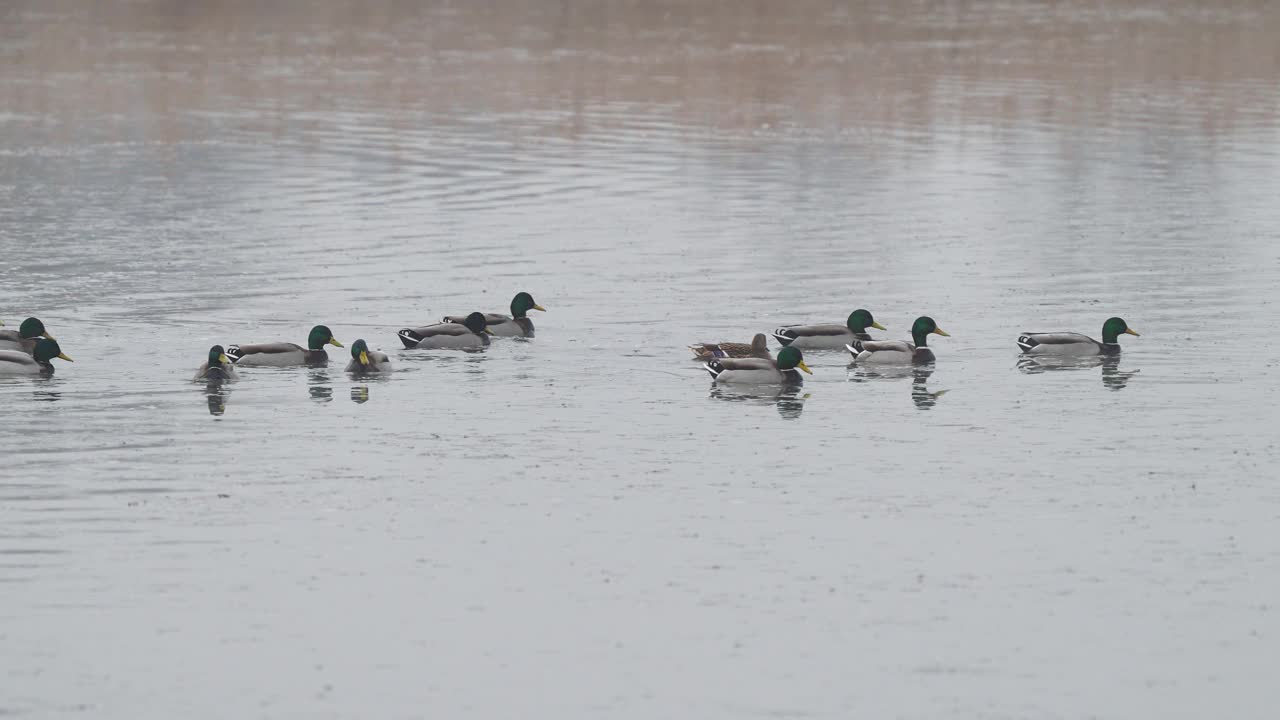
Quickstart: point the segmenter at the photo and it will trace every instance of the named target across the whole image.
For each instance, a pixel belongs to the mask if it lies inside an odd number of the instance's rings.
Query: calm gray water
[[[39,315],[74,359],[49,380],[0,380],[0,715],[27,718],[657,718],[1242,718],[1272,717],[1280,587],[1280,491],[1274,483],[1280,265],[1280,12],[1274,4],[1155,1],[1100,3],[904,2],[856,12],[820,2],[494,2],[482,4],[170,2],[54,3],[18,0],[0,8],[0,320]],[[844,353],[810,353],[814,375],[799,394],[716,390],[683,348],[694,340],[740,340],[784,323],[841,320],[855,307],[869,307],[897,338],[923,313],[947,329],[933,374],[849,370]],[[343,350],[327,370],[252,370],[223,393],[189,381],[211,343],[302,341],[316,322],[391,352],[397,372],[373,381],[347,377]],[[534,341],[499,341],[485,353],[401,352],[394,331],[451,313],[503,310],[518,289],[547,306]],[[1098,330],[1115,313],[1137,328],[1117,365],[1031,372],[1016,363],[1019,330]]]

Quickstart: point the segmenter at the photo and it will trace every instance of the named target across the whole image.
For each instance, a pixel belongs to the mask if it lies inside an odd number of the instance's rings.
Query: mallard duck
[[[202,363],[195,374],[195,380],[236,380],[237,376],[232,363],[221,345],[214,345],[209,350],[206,362]]]
[[[928,363],[936,359],[931,349],[927,347],[927,335],[932,334],[949,337],[948,333],[939,328],[933,319],[923,315],[915,321],[912,327],[913,342],[899,341],[868,341],[856,340],[846,348],[858,363],[882,363],[897,364]]]
[[[778,354],[776,360],[764,358],[717,358],[703,365],[717,383],[770,384],[801,384],[803,380],[797,369],[809,374],[813,374],[804,361],[801,351],[794,347],[785,347]]]
[[[327,326],[317,325],[309,332],[307,349],[292,343],[282,342],[228,346],[225,353],[236,365],[247,366],[325,365],[328,361],[328,356],[324,349],[326,345],[345,347],[334,336]]]
[[[701,343],[688,346],[697,360],[709,360],[715,358],[770,358],[771,354],[767,344],[767,339],[764,334],[760,333],[754,336],[751,343]]]
[[[398,336],[406,349],[426,349],[439,348],[462,349],[477,349],[490,345],[489,333],[484,313],[474,312],[466,317],[462,323],[444,322],[412,329],[403,329],[399,331]]]
[[[520,292],[512,299],[510,307],[511,315],[496,314],[484,314],[487,328],[492,335],[503,337],[534,337],[534,324],[527,316],[527,312],[531,310],[546,311],[546,309],[534,301],[533,297],[528,292]],[[442,321],[448,323],[464,324],[467,318],[463,316],[445,316]]]
[[[55,340],[44,338],[35,341],[33,354],[29,355],[25,352],[13,350],[0,351],[0,375],[50,375],[54,373],[54,367],[50,361],[55,358],[73,362],[71,358],[64,354]]]
[[[382,372],[391,370],[389,356],[381,351],[370,351],[364,339],[357,339],[351,347],[352,359],[344,370],[350,372]]]
[[[29,317],[20,324],[18,330],[0,330],[0,349],[21,351],[29,355],[33,354],[34,348],[38,339],[42,337],[51,340],[55,339],[46,329],[42,322],[37,318]]]
[[[1112,317],[1105,321],[1102,330],[1103,341],[1099,342],[1083,334],[1066,332],[1054,333],[1023,332],[1016,341],[1024,353],[1034,355],[1061,355],[1082,356],[1119,354],[1120,350],[1118,340],[1119,334],[1140,335],[1136,331],[1132,330],[1122,318]]]
[[[857,309],[850,314],[845,325],[835,324],[823,324],[788,326],[778,328],[773,331],[773,336],[782,346],[792,346],[804,349],[817,349],[838,350],[855,340],[871,340],[866,331],[868,327],[882,330],[886,329],[875,321],[871,313],[864,309]]]

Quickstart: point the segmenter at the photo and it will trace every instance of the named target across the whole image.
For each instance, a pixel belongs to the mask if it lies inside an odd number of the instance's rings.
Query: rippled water
[[[1280,15],[1272,4],[907,2],[870,10],[771,2],[402,4],[117,2],[82,6],[19,1],[0,8],[0,320],[39,315],[74,359],[49,380],[1,380],[0,715],[24,717],[1269,717],[1276,698],[1268,676],[1277,635],[1280,493],[1274,486],[1280,204]],[[843,353],[810,353],[815,374],[800,392],[714,388],[683,347],[691,341],[738,340],[788,322],[837,321],[865,306],[899,338],[926,312],[947,329],[933,371],[851,370]],[[391,352],[397,371],[378,380],[347,377],[342,350],[328,369],[253,369],[223,392],[189,380],[213,342],[302,341],[317,322]],[[547,306],[534,341],[498,341],[485,353],[401,352],[394,331],[451,313],[503,310],[518,289]],[[1020,365],[1013,341],[1020,330],[1098,330],[1115,313],[1139,331],[1115,364]]]

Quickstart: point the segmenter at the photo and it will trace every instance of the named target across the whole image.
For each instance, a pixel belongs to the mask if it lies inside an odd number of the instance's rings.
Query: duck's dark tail
[[[776,328],[772,333],[772,336],[783,346],[789,346],[797,338],[794,332],[788,328],[784,327]]]
[[[424,337],[407,328],[405,329],[401,329],[397,334],[403,345],[407,349],[416,347],[418,343],[422,341]]]
[[[720,374],[724,372],[725,369],[721,363],[716,360],[712,360],[703,365],[704,369],[714,378],[718,378]]]
[[[1028,352],[1039,344],[1030,334],[1023,334],[1018,337],[1016,342],[1023,352]]]
[[[231,345],[226,348],[224,354],[234,363],[238,363],[244,355],[238,345]]]

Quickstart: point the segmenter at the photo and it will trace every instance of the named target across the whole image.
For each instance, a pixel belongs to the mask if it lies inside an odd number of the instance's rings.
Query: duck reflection
[[[854,364],[849,367],[853,372],[850,378],[853,382],[889,381],[911,379],[911,398],[918,410],[929,410],[935,406],[939,398],[946,394],[947,390],[930,391],[926,383],[935,370],[935,366],[931,363],[923,365],[878,367]]]
[[[1124,389],[1134,375],[1138,374],[1139,370],[1125,371],[1119,369],[1121,355],[1068,358],[1041,356],[1024,356],[1019,358],[1017,366],[1020,371],[1027,374],[1037,374],[1048,372],[1083,370],[1100,367],[1103,386],[1110,390],[1117,391]]]
[[[369,401],[369,388],[366,384],[359,386],[353,386],[350,391],[350,396],[352,401],[358,404],[363,404]]]
[[[312,369],[308,375],[309,393],[312,399],[318,402],[327,403],[332,401],[333,392],[329,375],[327,369]]]
[[[210,415],[217,417],[224,415],[226,408],[226,402],[230,393],[229,383],[223,379],[210,379],[206,381],[204,389]]]
[[[753,405],[774,405],[782,419],[798,419],[802,413],[805,402],[811,395],[803,392],[802,386],[781,386],[777,387],[763,386],[753,388],[745,392],[728,388],[720,385],[713,385],[709,393],[712,399],[730,402],[741,402]]]

